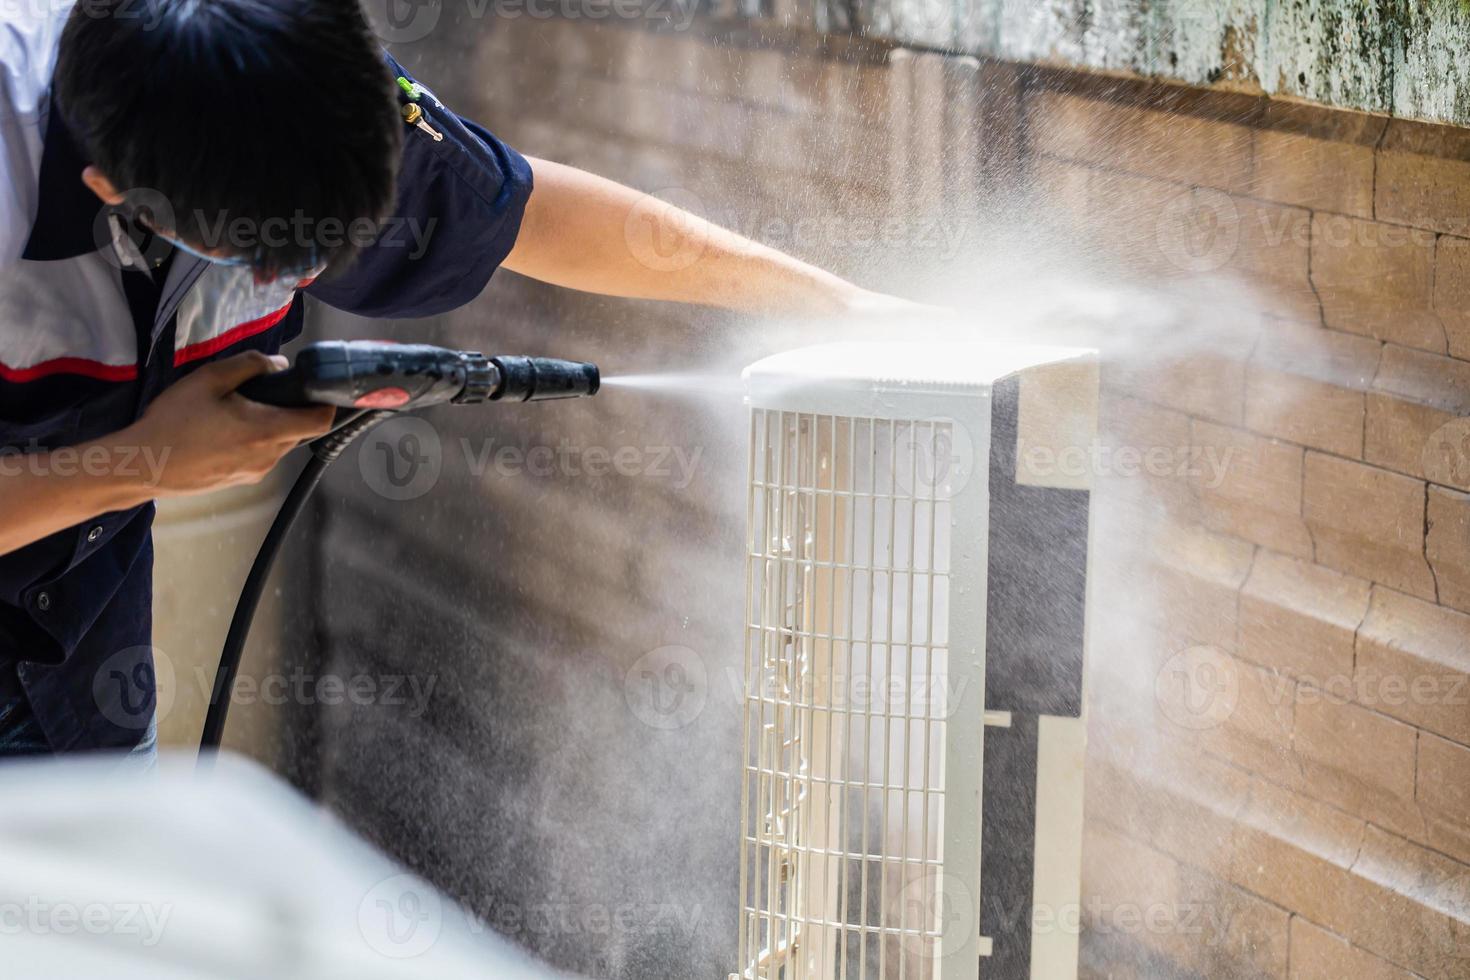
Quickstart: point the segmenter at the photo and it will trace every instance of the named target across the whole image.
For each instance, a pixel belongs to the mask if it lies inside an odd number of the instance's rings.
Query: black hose
[[[355,439],[394,413],[382,410],[348,414],[333,431],[310,444],[311,458],[293,485],[264,540],[251,568],[235,610],[221,656],[201,741],[203,750],[216,750],[220,747],[230,705],[232,691],[252,624],[273,565],[292,527],[327,469]]]
[[[596,365],[548,358],[502,356],[488,361],[479,354],[412,345],[407,346],[368,342],[324,342],[302,351],[293,370],[255,378],[240,389],[243,395],[271,404],[292,406],[318,402],[328,404],[389,404],[371,397],[391,390],[399,396],[397,408],[407,407],[411,389],[416,396],[414,408],[451,400],[460,405],[489,400],[536,401],[594,395],[600,389],[600,373]],[[291,489],[257,553],[233,615],[217,671],[201,741],[202,750],[217,750],[221,744],[233,689],[251,626],[271,571],[287,536],[328,467],[356,439],[395,411],[341,409],[334,430],[310,444],[312,456]],[[308,376],[346,400],[314,398],[306,380]]]

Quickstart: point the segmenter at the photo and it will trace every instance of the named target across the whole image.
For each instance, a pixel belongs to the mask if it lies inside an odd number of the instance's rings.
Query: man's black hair
[[[197,247],[250,259],[266,275],[303,269],[319,261],[339,269],[365,241],[364,228],[386,216],[393,203],[404,125],[397,111],[394,81],[357,0],[81,0],[64,28],[54,80],[62,116],[93,163],[123,192],[142,191],[167,200],[175,227],[161,230]]]

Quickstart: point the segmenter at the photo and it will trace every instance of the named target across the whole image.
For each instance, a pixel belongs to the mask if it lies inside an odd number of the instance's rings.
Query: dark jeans
[[[36,721],[29,703],[23,694],[0,694],[0,757],[42,754],[50,753],[51,749],[42,730]]]
[[[31,706],[13,674],[14,668],[0,668],[12,671],[4,680],[11,683],[0,682],[0,759],[50,754],[52,750],[43,731],[35,719]],[[142,740],[128,755],[129,763],[143,769],[151,769],[157,758],[157,717],[151,720]]]

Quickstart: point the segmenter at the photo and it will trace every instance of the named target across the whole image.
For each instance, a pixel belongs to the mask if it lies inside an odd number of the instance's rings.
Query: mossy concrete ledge
[[[1051,63],[1301,98],[1333,106],[1470,126],[1470,0],[861,0],[832,20],[855,22],[872,37],[1017,61]]]

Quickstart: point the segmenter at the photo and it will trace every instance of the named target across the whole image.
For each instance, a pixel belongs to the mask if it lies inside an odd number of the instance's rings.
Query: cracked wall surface
[[[856,19],[871,36],[1014,61],[1052,63],[1302,98],[1334,106],[1458,124],[1470,124],[1470,88],[1465,55],[1470,49],[1470,5],[1455,0],[1048,0],[881,0],[859,6]]]

